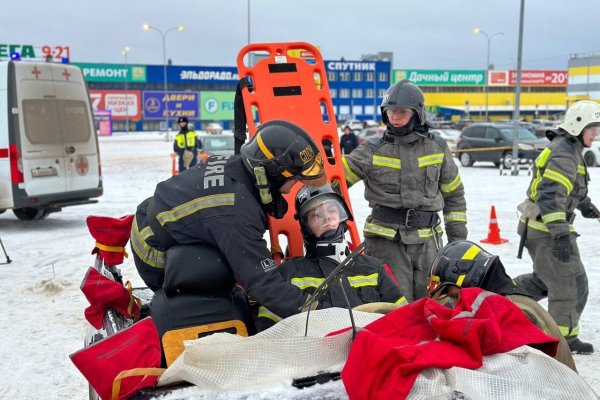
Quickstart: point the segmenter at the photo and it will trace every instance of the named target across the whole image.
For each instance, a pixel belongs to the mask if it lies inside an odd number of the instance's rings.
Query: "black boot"
[[[572,339],[570,339],[567,341],[570,349],[573,354],[584,354],[588,355],[594,353],[594,349],[592,344],[590,343],[583,342],[576,337]]]

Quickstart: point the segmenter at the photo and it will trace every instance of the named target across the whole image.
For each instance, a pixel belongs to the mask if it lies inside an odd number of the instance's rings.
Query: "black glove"
[[[564,262],[569,262],[570,258],[574,253],[573,248],[570,242],[570,235],[564,235],[566,236],[561,236],[554,238],[553,243],[553,247],[552,252],[554,257],[556,257],[559,261]]]
[[[600,218],[600,212],[596,207],[595,205],[590,203],[589,207],[583,210],[581,210],[581,213],[584,218]]]

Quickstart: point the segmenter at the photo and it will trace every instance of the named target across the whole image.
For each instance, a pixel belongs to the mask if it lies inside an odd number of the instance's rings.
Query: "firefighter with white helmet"
[[[588,279],[576,242],[577,233],[572,224],[577,208],[585,218],[600,218],[600,212],[588,195],[588,183],[590,179],[582,154],[583,147],[590,147],[600,130],[600,105],[592,101],[578,101],[569,108],[562,123],[555,129],[547,131],[547,137],[552,141],[535,160],[533,177],[527,191],[527,199],[518,207],[522,214],[518,230],[533,261],[533,272],[518,276],[514,281],[520,286],[525,289],[538,301],[548,297],[548,312],[554,318],[566,339],[572,352],[582,354],[591,354],[594,350],[593,345],[581,341],[578,337],[580,331],[579,321],[586,304],[588,295]]]

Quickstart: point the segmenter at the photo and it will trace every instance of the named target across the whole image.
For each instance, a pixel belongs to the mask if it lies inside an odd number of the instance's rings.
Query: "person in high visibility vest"
[[[178,122],[180,129],[174,140],[173,147],[173,151],[177,154],[179,159],[178,166],[180,173],[191,167],[195,166],[197,163],[197,158],[198,148],[202,147],[201,143],[197,138],[195,131],[189,129],[188,124],[189,122],[187,117],[179,117]]]

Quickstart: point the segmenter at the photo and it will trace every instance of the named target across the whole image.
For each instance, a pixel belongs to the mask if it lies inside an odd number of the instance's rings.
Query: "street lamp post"
[[[126,132],[129,133],[129,116],[128,109],[129,111],[128,100],[128,81],[129,77],[128,74],[129,74],[127,58],[128,52],[130,51],[130,47],[129,46],[125,46],[121,53],[125,58],[125,67],[126,71],[125,78],[125,96],[126,118]]]
[[[504,35],[504,32],[497,32],[490,35],[486,32],[478,28],[476,28],[472,31],[476,34],[481,34],[485,36],[487,40],[487,50],[486,69],[485,92],[485,118],[486,122],[489,122],[489,113],[488,109],[489,105],[489,85],[488,78],[489,74],[490,58],[490,49],[492,40],[495,36]]]
[[[179,31],[183,31],[184,29],[183,24],[176,27],[170,28],[163,32],[162,30],[154,26],[145,23],[142,28],[147,31],[152,30],[159,32],[162,38],[163,58],[163,69],[164,91],[165,122],[166,126],[166,140],[170,142],[169,131],[170,130],[169,123],[168,93],[167,84],[168,86],[167,75],[167,68],[166,45],[166,36],[171,32],[176,30]]]

